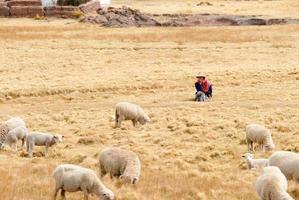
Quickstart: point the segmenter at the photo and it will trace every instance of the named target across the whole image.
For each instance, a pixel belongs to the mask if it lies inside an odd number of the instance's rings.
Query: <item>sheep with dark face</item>
[[[27,151],[29,155],[29,157],[32,157],[33,155],[33,150],[35,146],[45,146],[45,156],[47,156],[48,150],[48,148],[58,143],[62,142],[63,136],[59,134],[55,135],[50,134],[48,133],[44,133],[36,132],[34,133],[28,134],[26,141]]]
[[[94,171],[77,165],[67,164],[63,164],[56,167],[53,173],[53,177],[55,181],[54,200],[56,200],[57,195],[60,189],[61,191],[61,196],[66,200],[65,192],[73,192],[82,191],[84,194],[84,200],[88,200],[88,194],[95,194],[99,200],[113,200],[114,196],[113,192],[104,185],[99,179]]]
[[[125,182],[132,184],[136,184],[139,180],[140,175],[141,171],[141,165],[140,161],[138,157],[135,153],[131,151],[113,147],[111,147],[104,149],[100,154],[100,167],[101,177],[105,176],[108,172],[109,173],[111,178],[116,177],[121,179]]]
[[[133,126],[136,126],[138,121],[141,125],[147,124],[146,123],[150,122],[150,118],[149,117],[140,106],[127,102],[121,102],[117,104],[116,103],[115,118],[115,125],[116,127],[120,127],[121,126],[121,122],[125,120],[131,120],[133,124]]]

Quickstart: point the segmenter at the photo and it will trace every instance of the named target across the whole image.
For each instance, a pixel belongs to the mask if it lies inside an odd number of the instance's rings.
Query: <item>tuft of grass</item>
[[[73,14],[74,18],[77,18],[78,19],[84,16],[84,13],[82,11],[78,10],[76,11],[74,11]]]
[[[43,16],[41,16],[38,14],[33,18],[36,20],[47,20],[47,17]]]

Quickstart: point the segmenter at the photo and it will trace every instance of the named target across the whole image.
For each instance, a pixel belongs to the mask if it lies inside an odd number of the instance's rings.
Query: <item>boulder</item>
[[[1,6],[0,9],[0,17],[8,17],[9,15],[9,7],[5,6]]]
[[[88,2],[79,6],[79,8],[82,12],[86,14],[87,13],[91,13],[96,12],[99,8],[100,10],[101,5],[100,7],[100,2],[98,1],[91,1],[89,2]]]

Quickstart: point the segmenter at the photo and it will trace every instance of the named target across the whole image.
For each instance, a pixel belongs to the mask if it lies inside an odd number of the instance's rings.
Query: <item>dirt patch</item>
[[[84,17],[81,21],[83,22],[99,24],[106,27],[128,27],[133,26],[138,27],[153,26],[176,27],[199,26],[229,26],[258,25],[264,25],[287,24],[299,24],[299,19],[267,19],[260,16],[240,16],[228,15],[194,14],[170,14],[154,15],[140,12],[139,10],[130,8],[124,6],[120,8],[109,7],[108,9],[101,9],[101,8],[97,10],[97,15],[89,16]]]

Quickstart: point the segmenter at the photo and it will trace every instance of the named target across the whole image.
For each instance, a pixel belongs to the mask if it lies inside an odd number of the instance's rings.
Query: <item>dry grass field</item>
[[[0,19],[0,120],[4,121],[11,116],[20,116],[25,119],[30,130],[60,133],[65,136],[65,141],[51,149],[47,158],[40,156],[44,148],[36,148],[35,158],[31,159],[25,157],[25,152],[14,153],[8,146],[0,154],[0,200],[50,200],[53,190],[52,170],[60,163],[73,163],[92,168],[98,172],[97,161],[98,152],[108,146],[118,146],[136,151],[142,160],[142,174],[138,186],[129,186],[105,176],[103,182],[115,192],[118,200],[257,200],[254,183],[259,172],[247,170],[244,162],[241,157],[247,148],[244,138],[244,129],[247,124],[253,122],[261,123],[271,129],[277,149],[299,151],[299,115],[298,101],[299,97],[299,25],[270,26],[163,28],[138,28],[110,29],[68,20],[51,19],[47,21],[36,21],[29,19]],[[261,3],[261,7],[256,10],[257,14],[262,14],[263,5],[272,17],[298,17],[298,3],[294,1],[234,1],[209,1],[217,5],[221,2],[229,7],[221,11],[232,14],[255,14],[254,5]],[[138,103],[148,112],[153,121],[146,126],[134,128],[130,122],[125,122],[122,128],[115,129],[111,117],[114,113],[114,105],[120,101],[129,101]],[[214,86],[214,96],[211,102],[199,103],[193,101],[195,76],[199,71],[206,73]],[[156,1],[147,1],[126,1],[135,6],[148,11]],[[184,12],[198,1],[185,1],[190,3],[185,5],[183,0],[178,2],[177,12]],[[299,199],[299,189],[292,181],[288,190],[295,199]],[[82,193],[67,193],[68,199],[77,200],[84,198]],[[219,12],[220,8],[213,6],[203,8],[205,12]],[[164,2],[164,12],[170,12],[170,0]],[[264,154],[258,152],[255,157],[267,157],[271,152]],[[154,6],[152,12],[161,12],[161,6]],[[125,1],[116,1],[117,5]],[[276,8],[283,3],[287,4]]]

